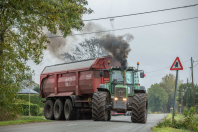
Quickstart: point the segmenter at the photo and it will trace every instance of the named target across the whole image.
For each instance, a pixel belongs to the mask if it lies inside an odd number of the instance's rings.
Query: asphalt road
[[[1,126],[0,128],[0,132],[146,132],[151,131],[150,128],[154,126],[166,116],[166,114],[149,114],[148,117],[147,122],[146,124],[132,123],[131,120],[130,116],[112,116],[111,121],[106,122],[100,121],[85,120],[71,121],[59,121],[47,122],[37,123],[33,123],[18,125]]]

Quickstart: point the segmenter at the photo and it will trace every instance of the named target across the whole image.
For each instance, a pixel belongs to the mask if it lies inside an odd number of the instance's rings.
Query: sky
[[[170,71],[170,68],[176,58],[179,57],[182,63],[184,69],[179,72],[179,78],[185,83],[187,82],[187,78],[192,82],[190,69],[191,65],[191,56],[195,62],[194,65],[198,64],[198,19],[190,20],[166,24],[132,29],[111,32],[117,36],[122,35],[129,33],[134,36],[134,40],[130,44],[131,51],[128,57],[128,65],[137,67],[137,62],[141,63],[140,64],[138,69],[143,70],[147,77],[140,79],[140,85],[144,86],[148,88],[153,84],[161,82],[162,77],[170,73],[176,75],[176,71]],[[122,0],[88,0],[88,7],[95,11],[92,14],[83,16],[83,20],[93,19],[123,15],[139,13],[165,9],[196,4],[198,4],[198,0],[181,0],[177,1],[169,0]],[[187,8],[147,14],[132,16],[118,18],[114,18],[113,25],[109,19],[94,21],[91,21],[101,26],[106,30],[116,29],[146,25],[189,18],[194,17],[198,17],[198,6]],[[48,51],[44,51],[44,57],[42,62],[38,65],[34,64],[31,60],[27,64],[35,71],[35,75],[33,78],[36,83],[40,84],[40,74],[46,65],[47,66],[56,64],[64,62],[55,57]],[[85,38],[79,36],[77,41],[71,41],[61,50],[68,51],[72,44],[83,41]],[[198,65],[193,68],[194,79],[194,83],[198,83]],[[86,38],[97,37],[97,33],[85,36]],[[72,40],[72,38],[67,37],[68,40]]]

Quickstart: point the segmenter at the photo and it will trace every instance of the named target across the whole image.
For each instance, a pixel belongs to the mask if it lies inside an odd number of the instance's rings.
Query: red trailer
[[[80,115],[82,115],[86,118],[91,118],[91,99],[95,91],[96,91],[100,84],[105,84],[103,83],[109,82],[109,72],[107,71],[104,72],[104,76],[100,77],[100,69],[107,69],[113,66],[120,66],[120,64],[111,57],[109,56],[107,57],[99,58],[92,60],[85,60],[76,62],[59,64],[45,67],[41,74],[40,79],[40,95],[42,98],[46,98],[44,109],[44,114],[47,119],[53,119],[60,120],[58,119],[74,120],[79,119]]]

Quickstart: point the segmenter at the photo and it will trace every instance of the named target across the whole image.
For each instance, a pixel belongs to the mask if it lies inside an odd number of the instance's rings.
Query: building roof
[[[31,90],[29,91],[29,89],[23,89],[19,92],[17,93],[20,94],[29,94],[29,93],[30,92],[30,94],[35,94],[39,94],[39,93],[35,91],[30,89]]]

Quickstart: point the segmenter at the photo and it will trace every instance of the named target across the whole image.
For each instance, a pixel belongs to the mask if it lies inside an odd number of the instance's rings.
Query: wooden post
[[[193,65],[192,56],[191,58],[191,70],[192,74],[191,72],[192,78],[192,99],[193,107],[195,107],[195,101],[194,94],[194,90],[193,77]]]
[[[187,84],[186,97],[186,107],[188,110],[188,77],[187,79]]]

